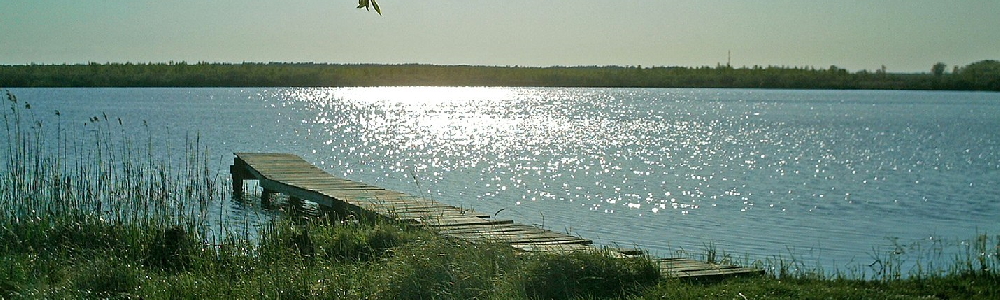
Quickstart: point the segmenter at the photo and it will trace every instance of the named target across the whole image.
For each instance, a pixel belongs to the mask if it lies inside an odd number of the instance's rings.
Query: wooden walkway
[[[296,155],[280,153],[237,153],[230,170],[233,180],[233,192],[238,195],[244,192],[243,180],[258,180],[263,190],[261,195],[262,201],[268,201],[274,193],[286,194],[290,199],[308,200],[344,212],[360,215],[390,218],[425,226],[444,235],[474,242],[493,241],[506,243],[520,250],[530,252],[560,252],[586,250],[593,250],[592,241],[579,237],[515,223],[511,220],[492,219],[490,215],[445,204],[429,199],[335,177],[311,164]],[[712,264],[686,259],[671,258],[658,260],[661,271],[665,276],[688,277],[723,276],[756,273],[763,273],[757,269]],[[626,251],[618,253],[624,256],[635,255]]]

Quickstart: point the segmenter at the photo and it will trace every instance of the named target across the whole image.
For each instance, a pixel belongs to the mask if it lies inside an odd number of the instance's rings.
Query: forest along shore
[[[889,73],[883,68],[875,71],[863,70],[852,72],[836,66],[825,68],[773,66],[734,67],[726,65],[695,67],[602,66],[548,67],[437,65],[406,64],[398,65],[297,63],[205,63],[189,64],[185,62],[153,63],[95,63],[71,65],[0,65],[0,86],[9,88],[18,87],[343,87],[366,86],[519,86],[542,87],[633,87],[656,88],[757,88],[780,89],[881,89],[904,90],[969,90],[1000,91],[1000,61],[984,60],[964,66],[955,66],[951,72],[946,72],[946,64],[940,63],[931,66],[928,73]]]

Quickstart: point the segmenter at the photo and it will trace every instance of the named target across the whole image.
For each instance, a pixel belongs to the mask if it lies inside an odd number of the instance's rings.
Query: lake
[[[960,245],[977,234],[1000,235],[1000,93],[956,92],[697,89],[406,87],[366,88],[285,88],[11,89],[20,101],[30,102],[40,121],[86,136],[86,123],[93,115],[119,119],[137,135],[153,137],[166,153],[183,153],[186,142],[197,138],[224,176],[235,152],[284,152],[297,154],[338,176],[432,198],[450,204],[592,239],[600,244],[643,247],[660,256],[697,254],[713,247],[739,258],[761,259],[781,257],[830,270],[843,270],[871,264],[885,251],[911,250],[937,243]],[[216,213],[231,221],[262,223],[276,213],[228,201]]]

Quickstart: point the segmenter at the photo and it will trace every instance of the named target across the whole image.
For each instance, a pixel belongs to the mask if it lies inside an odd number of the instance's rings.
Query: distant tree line
[[[853,73],[833,65],[828,68],[761,66],[734,68],[728,66],[700,67],[585,66],[571,67],[449,66],[408,64],[396,65],[289,63],[203,63],[189,64],[184,62],[156,63],[95,63],[76,65],[14,65],[0,66],[0,86],[5,87],[337,87],[360,86],[523,86],[554,87],[650,87],[815,89],[899,89],[922,90],[981,90],[1000,91],[1000,61],[985,60],[962,67],[957,67],[950,73],[945,73],[946,65],[940,62],[932,66],[929,73],[907,74],[887,73],[884,68],[872,72],[864,70]]]

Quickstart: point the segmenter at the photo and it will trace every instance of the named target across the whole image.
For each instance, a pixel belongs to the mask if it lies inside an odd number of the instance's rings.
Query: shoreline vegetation
[[[765,275],[700,280],[662,279],[651,257],[616,258],[601,250],[560,255],[519,254],[507,245],[470,243],[441,237],[419,227],[383,220],[356,219],[334,215],[295,214],[295,206],[282,206],[289,212],[259,228],[233,220],[211,218],[211,207],[218,207],[228,196],[228,176],[210,173],[209,160],[197,138],[188,140],[185,151],[168,160],[159,159],[160,140],[142,136],[143,129],[105,115],[90,118],[88,135],[66,136],[61,124],[42,124],[30,104],[5,90],[2,102],[4,125],[0,140],[7,141],[0,164],[0,299],[41,299],[88,298],[145,299],[209,298],[266,299],[363,298],[372,299],[515,299],[680,298],[752,299],[853,298],[900,299],[997,299],[1000,295],[1000,237],[978,233],[951,259],[935,243],[928,254],[905,247],[874,253],[877,263],[859,265],[857,269],[828,271],[812,269],[793,257],[737,260],[709,245],[697,259],[752,266],[768,270]],[[917,268],[901,269],[911,252],[916,252]],[[243,205],[261,205],[251,195]],[[922,257],[938,259],[921,262]]]
[[[834,66],[826,68],[773,66],[734,67],[727,65],[692,67],[605,66],[545,67],[441,65],[401,64],[397,65],[298,63],[190,63],[184,62],[152,63],[94,63],[71,65],[0,65],[0,86],[9,88],[18,87],[345,87],[368,86],[520,86],[543,87],[635,87],[658,88],[757,88],[780,89],[878,89],[901,90],[967,90],[1000,91],[1000,61],[984,60],[947,71],[944,62],[929,67],[929,73],[889,73],[883,68],[875,71],[863,70],[853,72]]]

